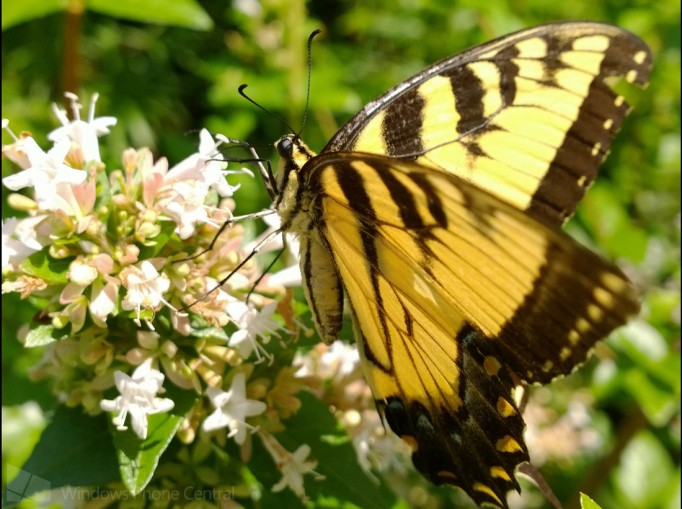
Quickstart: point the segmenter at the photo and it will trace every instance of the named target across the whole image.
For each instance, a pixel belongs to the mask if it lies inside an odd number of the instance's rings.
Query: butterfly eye
[[[276,145],[276,149],[281,158],[291,158],[293,151],[293,147],[294,145],[290,138],[284,137],[279,140]]]

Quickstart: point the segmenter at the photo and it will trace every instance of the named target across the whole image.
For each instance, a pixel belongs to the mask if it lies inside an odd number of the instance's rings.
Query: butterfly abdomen
[[[297,236],[299,241],[299,265],[302,276],[302,284],[310,309],[313,320],[322,340],[328,344],[336,340],[343,322],[343,294],[341,282],[328,245],[321,233],[324,229],[324,220],[319,209],[319,190],[304,173],[307,162],[315,156],[302,141],[293,135],[282,137],[276,144],[283,163],[278,181],[280,192],[275,202],[275,207],[281,219],[282,229]]]

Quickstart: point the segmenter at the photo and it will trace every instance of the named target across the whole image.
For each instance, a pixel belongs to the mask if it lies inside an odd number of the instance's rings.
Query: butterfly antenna
[[[248,86],[247,84],[243,84],[238,87],[238,91],[241,96],[254,105],[258,108],[267,113],[278,119],[290,132],[295,132],[285,119],[281,116],[274,112],[269,110],[248,96],[244,91]]]
[[[296,137],[299,138],[301,132],[302,132],[306,122],[309,109],[309,103],[311,86],[312,68],[312,44],[314,37],[321,33],[321,29],[315,29],[310,35],[307,42],[307,81],[306,100],[303,117],[301,124],[301,127],[298,133],[296,133]]]

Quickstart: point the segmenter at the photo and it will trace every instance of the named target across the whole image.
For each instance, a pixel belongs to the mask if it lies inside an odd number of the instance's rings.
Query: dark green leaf
[[[70,0],[7,0],[2,3],[2,31],[19,24],[65,10]]]
[[[140,259],[147,259],[155,257],[160,253],[163,248],[165,248],[176,226],[176,223],[169,221],[159,221],[158,224],[161,230],[158,234],[145,245],[140,245]]]
[[[68,282],[67,273],[71,262],[74,258],[69,258],[57,260],[51,257],[48,253],[48,248],[44,248],[21,261],[21,268],[26,274],[40,278],[49,284],[64,284]]]
[[[22,473],[8,485],[5,497],[28,497],[39,491],[67,486],[85,486],[102,485],[119,479],[115,454],[107,424],[106,416],[102,415],[94,417],[86,415],[82,410],[59,406],[52,419],[42,434],[39,441],[30,457],[22,467]]]
[[[302,393],[298,396],[302,402],[301,410],[285,423],[287,430],[274,436],[292,454],[300,445],[307,444],[312,448],[309,458],[319,461],[315,470],[324,476],[325,480],[316,480],[311,476],[305,476],[304,483],[305,492],[310,499],[308,507],[380,509],[406,507],[383,482],[372,480],[364,470],[359,466],[355,450],[350,440],[331,413],[327,404],[306,393]],[[254,438],[254,454],[250,466],[264,486],[261,501],[264,507],[306,507],[289,489],[274,494],[270,489],[282,478],[269,455],[258,439]]]
[[[601,507],[588,496],[583,493],[581,493],[580,498],[581,505],[581,509],[601,509]]]
[[[148,416],[148,432],[146,440],[141,440],[131,428],[124,431],[114,431],[114,443],[116,447],[120,469],[121,477],[126,487],[132,494],[137,495],[145,488],[151,479],[162,455],[175,435],[183,417],[197,399],[195,392],[176,389],[172,387],[165,396],[170,397],[176,404],[170,413],[157,414]]]
[[[162,25],[171,25],[199,30],[210,30],[214,24],[211,19],[198,3],[192,0],[175,0],[171,2],[164,0],[90,0],[87,5],[90,10],[118,18]]]

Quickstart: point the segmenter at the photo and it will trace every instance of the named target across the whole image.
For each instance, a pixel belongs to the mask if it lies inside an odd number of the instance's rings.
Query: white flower
[[[67,277],[72,282],[84,287],[89,285],[98,277],[98,272],[96,268],[86,263],[80,258],[73,261],[70,265]]]
[[[155,311],[162,303],[174,310],[176,309],[163,298],[163,294],[170,288],[170,280],[167,275],[159,273],[152,263],[147,260],[142,261],[139,268],[134,266],[127,267],[121,271],[120,276],[123,285],[128,291],[121,304],[124,310],[128,310],[137,309],[137,314],[136,323],[140,326],[140,314],[143,307]],[[151,328],[151,323],[147,323]]]
[[[393,433],[387,433],[377,411],[373,410],[364,410],[361,414],[356,411],[349,411],[344,414],[344,420],[354,422],[355,426],[351,433],[356,451],[358,462],[363,470],[373,478],[372,469],[383,473],[394,472],[402,476],[406,475],[412,450],[406,442]]]
[[[201,129],[200,136],[199,152],[191,155],[170,169],[165,177],[166,184],[178,181],[193,180],[199,183],[203,183],[206,187],[214,187],[220,196],[225,197],[231,196],[240,186],[231,186],[227,184],[225,177],[229,173],[226,169],[227,164],[224,160],[224,156],[217,148],[226,140],[222,137],[218,137],[216,142],[207,129]]]
[[[26,154],[23,150],[21,140],[9,127],[9,120],[2,118],[2,129],[6,130],[10,136],[14,139],[14,143],[2,145],[2,154],[21,168],[25,169],[31,166],[30,162]]]
[[[161,164],[157,163],[144,180],[145,184],[144,201],[147,206],[152,206],[156,201],[167,215],[177,223],[176,233],[184,240],[195,234],[196,224],[207,223],[217,229],[222,225],[210,219],[209,214],[210,207],[204,203],[212,186],[221,197],[230,197],[240,187],[227,185],[226,176],[232,173],[251,173],[244,169],[234,172],[227,171],[224,156],[217,147],[227,139],[219,135],[216,142],[205,128],[200,131],[200,143],[198,152],[188,157],[169,170],[165,161]]]
[[[67,276],[69,281],[63,289],[59,300],[61,304],[69,305],[70,311],[77,311],[76,315],[70,312],[72,325],[77,326],[72,317],[80,317],[85,318],[84,312],[87,305],[94,324],[105,329],[107,316],[115,311],[118,298],[118,290],[121,282],[116,278],[109,275],[114,269],[114,260],[107,254],[102,253],[85,258],[79,257],[70,264]],[[90,299],[83,297],[84,291],[90,286]],[[86,249],[86,243],[81,243],[82,248]]]
[[[35,216],[20,220],[16,218],[8,218],[2,221],[2,267],[3,269],[11,263],[20,262],[25,258],[37,251],[41,250],[43,246],[38,241],[36,235],[36,225],[43,220],[45,216]]]
[[[79,226],[78,232],[84,231],[89,224],[88,215],[92,210],[94,206],[96,197],[96,189],[95,182],[92,178],[77,185],[62,183],[58,183],[48,190],[50,192],[43,192],[39,197],[39,204],[42,209],[53,211],[62,211],[68,216],[76,219]]]
[[[294,365],[301,366],[297,373],[300,376],[316,376],[326,380],[331,380],[335,383],[345,385],[349,382],[341,380],[351,375],[359,375],[358,369],[360,358],[356,344],[349,344],[340,340],[336,340],[330,346],[319,344],[312,350],[303,354],[297,352],[293,362]]]
[[[355,344],[350,344],[337,340],[331,344],[328,350],[321,355],[321,364],[326,368],[325,372],[332,376],[344,377],[351,374],[358,365],[360,360],[358,350]]]
[[[80,119],[80,110],[82,106],[78,101],[78,96],[72,93],[68,92],[64,94],[71,102],[71,109],[74,120],[70,121],[65,110],[60,109],[56,104],[53,104],[53,110],[63,126],[56,129],[48,134],[48,138],[52,141],[65,137],[80,145],[85,162],[94,161],[101,162],[97,137],[106,134],[110,132],[109,127],[115,125],[118,120],[114,117],[103,117],[95,118],[95,106],[98,98],[98,94],[92,94],[90,109],[87,121]]]
[[[268,342],[270,334],[274,333],[280,326],[278,322],[271,318],[277,307],[277,302],[272,302],[265,306],[259,311],[238,300],[234,300],[227,304],[225,310],[235,324],[239,329],[231,335],[229,345],[239,349],[240,355],[245,359],[249,357],[254,350],[258,359],[261,360],[261,353],[268,357],[268,354],[257,340],[260,336],[264,342]]]
[[[85,181],[87,175],[85,171],[71,168],[63,162],[70,149],[70,141],[66,138],[60,138],[50,150],[46,153],[39,147],[33,138],[27,136],[16,143],[26,155],[31,166],[15,174],[7,176],[3,180],[4,185],[12,190],[18,190],[27,187],[34,187],[36,200],[41,208],[49,210],[55,198],[58,184],[79,184]]]
[[[311,451],[310,447],[306,444],[300,445],[294,453],[287,452],[276,439],[267,433],[261,432],[260,435],[266,448],[270,453],[274,460],[278,468],[282,473],[282,478],[277,484],[273,486],[272,491],[277,492],[282,490],[287,486],[303,500],[305,501],[306,497],[303,485],[303,476],[306,474],[313,474],[317,480],[321,480],[325,478],[313,469],[317,466],[317,461],[307,459]]]
[[[93,284],[91,290],[91,295],[88,306],[94,323],[99,327],[106,328],[106,319],[109,314],[113,313],[115,309],[119,285],[114,278],[106,278],[106,282],[96,280]]]
[[[306,460],[311,451],[310,447],[306,444],[302,444],[293,454],[289,454],[283,461],[278,461],[278,466],[282,472],[282,479],[271,489],[275,492],[281,491],[287,486],[300,497],[306,496],[303,487],[303,474],[310,473],[316,474],[321,478],[314,470],[317,465],[317,461],[311,460]]]
[[[228,438],[234,437],[238,444],[243,444],[247,435],[247,431],[256,429],[245,422],[247,417],[259,415],[267,409],[267,405],[261,401],[247,399],[245,388],[245,375],[242,371],[234,376],[230,390],[226,392],[216,388],[208,387],[206,392],[216,410],[204,420],[202,427],[205,431],[209,431],[229,427]]]
[[[209,220],[207,210],[204,204],[208,191],[208,187],[201,183],[190,183],[183,181],[173,183],[172,188],[174,196],[171,200],[164,205],[164,210],[177,224],[175,231],[182,239],[186,239],[195,234],[196,223],[211,223],[216,229],[220,226]]]
[[[147,435],[148,423],[147,416],[152,414],[168,412],[174,407],[174,403],[171,399],[155,397],[161,389],[164,376],[160,371],[152,368],[152,359],[149,359],[135,369],[132,376],[117,370],[114,374],[116,386],[121,394],[114,400],[104,400],[99,404],[103,410],[109,412],[120,412],[112,421],[120,431],[128,428],[124,425],[126,417],[130,413],[133,429],[141,439],[145,439]]]

